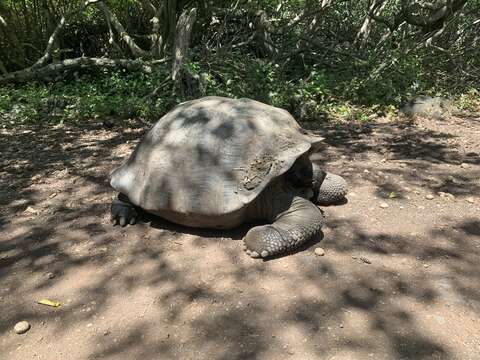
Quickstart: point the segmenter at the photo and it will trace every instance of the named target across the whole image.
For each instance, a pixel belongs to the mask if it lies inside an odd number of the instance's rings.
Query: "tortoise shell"
[[[170,212],[188,215],[216,216],[234,213],[250,204],[272,180],[284,174],[300,156],[315,149],[323,138],[304,131],[287,111],[249,99],[234,99],[219,97],[207,97],[180,104],[160,119],[138,144],[128,160],[111,174],[111,186],[128,197],[132,203],[152,213]]]

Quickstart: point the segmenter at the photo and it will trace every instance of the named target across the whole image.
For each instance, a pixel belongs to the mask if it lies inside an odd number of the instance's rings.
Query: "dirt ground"
[[[330,171],[344,175],[351,187],[347,205],[324,208],[328,220],[323,234],[295,253],[267,261],[251,259],[242,252],[241,239],[248,227],[226,232],[184,228],[158,219],[123,228],[109,225],[109,204],[115,195],[108,183],[108,174],[124,160],[145,130],[145,125],[128,123],[107,129],[98,121],[76,126],[36,127],[0,131],[0,346],[2,359],[241,359],[480,359],[480,118],[470,117],[438,121],[422,119],[411,125],[379,119],[368,124],[316,125],[326,138],[327,147],[314,157]],[[20,336],[13,331],[14,324],[24,319],[31,324],[31,330]],[[38,304],[40,298],[61,301],[61,306],[56,308]],[[315,256],[314,249],[321,246],[326,256]]]

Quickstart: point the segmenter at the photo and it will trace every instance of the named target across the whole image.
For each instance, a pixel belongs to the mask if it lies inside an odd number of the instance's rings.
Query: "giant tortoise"
[[[234,99],[219,97],[206,97],[180,104],[160,119],[138,144],[128,160],[111,174],[111,186],[120,193],[111,206],[112,223],[123,226],[136,223],[140,212],[139,208],[178,224],[193,227],[227,229],[252,221],[263,221],[266,225],[252,227],[244,238],[244,248],[251,257],[267,257],[291,250],[306,242],[321,229],[324,219],[322,212],[316,205],[334,203],[344,199],[347,189],[346,182],[339,176],[324,172],[308,158],[322,143],[322,138],[301,128],[287,111],[248,99]]]

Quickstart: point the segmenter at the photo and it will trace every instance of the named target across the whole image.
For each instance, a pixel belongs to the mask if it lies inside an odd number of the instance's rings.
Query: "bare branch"
[[[167,59],[160,60],[149,62],[145,62],[139,59],[133,60],[123,59],[93,58],[82,57],[78,58],[65,60],[47,65],[43,67],[37,68],[32,67],[18,71],[10,73],[0,77],[0,84],[15,82],[16,83],[21,83],[36,79],[43,79],[54,74],[64,71],[69,71],[81,68],[121,68],[129,70],[137,70],[147,73],[151,73],[153,65],[157,65],[166,62]]]
[[[302,35],[300,35],[299,38],[300,39],[308,43],[309,43],[319,49],[332,53],[348,57],[362,64],[367,64],[367,62],[359,57],[354,55],[352,52],[343,51],[335,49],[331,46],[327,46],[316,40]],[[301,49],[297,49],[294,53],[299,53],[308,49],[303,48],[299,48]],[[292,56],[292,54],[288,54],[288,57]]]
[[[367,16],[366,16],[362,25],[357,33],[355,40],[355,43],[360,44],[361,49],[366,45],[368,38],[370,34],[372,17],[368,14],[372,13],[374,16],[378,16],[385,7],[388,2],[382,0],[377,3],[373,3],[370,7]]]
[[[103,12],[105,16],[111,23],[119,35],[122,40],[126,43],[132,53],[136,57],[142,57],[148,54],[139,47],[126,31],[123,26],[117,18],[110,10],[103,1],[96,1],[96,6]]]
[[[60,35],[67,20],[75,14],[84,10],[88,6],[95,3],[99,2],[101,0],[86,0],[79,8],[75,9],[62,17],[48,41],[46,49],[43,55],[32,67],[33,68],[40,67],[44,65],[50,60],[56,45],[58,36]]]
[[[111,46],[112,46],[117,53],[122,55],[124,58],[124,55],[122,50],[119,45],[115,42],[114,35],[110,20],[107,16],[106,19],[109,31],[109,37],[108,41],[110,45]]]
[[[437,4],[437,7],[432,7],[429,16],[421,15],[413,15],[422,7],[416,3],[403,9],[403,15],[405,19],[409,24],[422,27],[429,27],[437,24],[437,28],[441,28],[444,21],[449,17],[462,8],[465,4],[467,0],[448,0],[444,3]]]
[[[390,21],[383,17],[379,16],[380,11],[378,11],[378,8],[383,6],[384,1],[380,0],[372,5],[372,6],[369,10],[368,16],[374,20],[383,24],[387,26],[391,33],[392,32],[396,29],[395,24],[395,23],[396,22],[392,23]]]
[[[3,74],[7,74],[7,71],[2,61],[0,59],[0,73]]]

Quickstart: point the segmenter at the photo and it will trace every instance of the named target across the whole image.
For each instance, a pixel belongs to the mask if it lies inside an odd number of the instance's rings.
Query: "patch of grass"
[[[457,107],[461,110],[473,112],[476,112],[480,110],[480,91],[477,89],[473,88],[462,94],[460,95],[455,99],[455,103]]]

